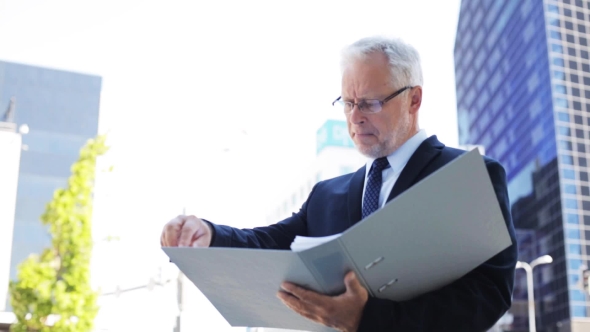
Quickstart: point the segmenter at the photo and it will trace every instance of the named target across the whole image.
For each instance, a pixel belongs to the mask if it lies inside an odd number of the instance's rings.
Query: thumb
[[[360,291],[362,287],[362,286],[356,275],[354,271],[351,271],[346,274],[344,281],[346,288],[346,292],[351,292],[356,293]]]

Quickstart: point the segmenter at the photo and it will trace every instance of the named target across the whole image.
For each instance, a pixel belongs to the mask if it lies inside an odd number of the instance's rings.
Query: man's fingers
[[[346,274],[344,281],[346,288],[346,292],[351,292],[356,293],[360,291],[362,287],[362,286],[356,275],[354,272],[355,271],[351,271]]]
[[[210,237],[206,235],[199,235],[196,233],[195,232],[192,243],[192,247],[208,248],[210,245]]]
[[[178,242],[178,247],[185,247],[192,246],[193,238],[195,234],[199,229],[202,225],[199,219],[193,216],[185,217],[184,221],[181,226],[180,231]]]
[[[285,305],[302,316],[308,319],[313,321],[330,327],[334,327],[333,322],[330,316],[325,314],[322,309],[312,304],[304,302],[298,298],[293,295],[283,291],[280,291],[277,295]]]
[[[194,234],[192,240],[192,247],[196,247],[207,248],[211,245],[211,239],[212,233],[209,227],[206,223],[201,220],[198,220],[198,222],[201,226],[198,229]]]
[[[310,303],[316,305],[320,305],[325,300],[326,296],[321,295],[315,292],[307,290],[291,283],[283,283],[282,288],[289,293],[301,300],[305,302]]]
[[[161,240],[161,244],[164,246],[173,247],[178,246],[179,233],[183,222],[183,216],[178,216],[166,224],[164,228]]]
[[[288,307],[298,313],[310,319],[317,318],[317,316],[313,309],[310,305],[303,302],[298,298],[291,294],[283,291],[278,291],[277,297]]]

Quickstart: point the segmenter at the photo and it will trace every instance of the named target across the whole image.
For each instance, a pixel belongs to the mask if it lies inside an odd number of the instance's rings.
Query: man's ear
[[[422,87],[420,86],[416,86],[410,90],[410,113],[412,114],[417,113],[421,105],[422,97]]]

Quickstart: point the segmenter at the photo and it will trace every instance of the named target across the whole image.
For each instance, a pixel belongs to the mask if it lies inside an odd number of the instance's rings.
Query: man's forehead
[[[345,98],[375,98],[380,96],[387,90],[391,88],[391,75],[388,68],[380,70],[369,70],[361,68],[357,68],[357,70],[345,71],[342,77],[342,96]]]

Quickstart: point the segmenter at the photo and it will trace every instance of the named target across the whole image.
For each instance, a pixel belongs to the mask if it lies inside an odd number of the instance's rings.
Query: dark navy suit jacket
[[[486,166],[495,190],[513,244],[509,247],[455,282],[440,289],[407,301],[399,302],[370,297],[364,310],[359,332],[393,331],[484,331],[490,328],[511,306],[517,250],[515,236],[510,210],[505,171],[499,163],[484,156]],[[280,249],[288,249],[296,235],[316,237],[330,235],[342,232],[361,220],[361,204],[365,173],[365,166],[356,172],[317,183],[299,212],[276,224],[252,229],[240,229],[213,224],[214,232],[211,246]],[[459,156],[464,151],[443,146],[434,135],[419,146],[402,171],[389,196],[388,201],[396,197],[419,181]]]

